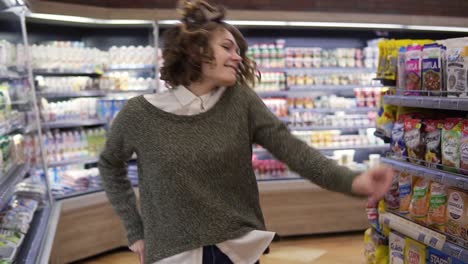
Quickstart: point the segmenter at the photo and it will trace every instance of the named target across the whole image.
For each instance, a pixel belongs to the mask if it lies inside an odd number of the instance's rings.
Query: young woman
[[[126,227],[130,248],[139,255],[141,263],[185,263],[189,264],[226,263],[256,263],[272,241],[274,233],[266,231],[263,216],[260,208],[258,188],[251,161],[253,142],[261,145],[303,177],[327,189],[352,195],[370,197],[376,200],[382,198],[390,187],[394,173],[390,168],[379,167],[360,174],[338,165],[291,134],[286,126],[272,114],[250,87],[256,78],[255,64],[246,56],[247,44],[241,33],[235,28],[223,22],[224,9],[212,6],[203,1],[184,1],[182,5],[183,17],[180,24],[166,32],[163,52],[164,64],[161,70],[161,78],[172,88],[167,93],[142,96],[130,99],[114,121],[108,137],[106,147],[100,157],[99,166],[106,194]],[[127,177],[126,162],[134,153],[138,156],[139,184],[141,215],[137,208],[135,195]]]

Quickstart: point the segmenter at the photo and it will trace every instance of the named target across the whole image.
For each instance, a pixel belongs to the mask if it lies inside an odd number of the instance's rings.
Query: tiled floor
[[[364,263],[363,250],[363,232],[331,235],[325,235],[301,237],[283,239],[272,244],[270,254],[264,256],[260,259],[262,264],[304,264],[308,263],[319,264],[359,264]],[[84,261],[78,262],[81,264],[138,264],[138,260],[133,253],[125,250],[117,251]]]

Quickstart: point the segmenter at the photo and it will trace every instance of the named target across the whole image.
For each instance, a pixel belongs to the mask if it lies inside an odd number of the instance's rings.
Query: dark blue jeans
[[[212,245],[213,246],[207,246],[203,247],[203,264],[233,264],[233,262],[220,250],[216,246]],[[257,261],[256,264],[260,263],[261,262]]]

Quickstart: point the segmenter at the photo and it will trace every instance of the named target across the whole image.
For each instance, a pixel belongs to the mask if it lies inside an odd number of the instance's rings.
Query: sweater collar
[[[172,90],[174,95],[179,102],[182,106],[187,106],[197,99],[201,99],[204,105],[215,93],[224,91],[227,88],[223,87],[219,88],[212,91],[206,94],[201,96],[197,96],[191,92],[188,88],[182,85],[178,85],[175,89]]]

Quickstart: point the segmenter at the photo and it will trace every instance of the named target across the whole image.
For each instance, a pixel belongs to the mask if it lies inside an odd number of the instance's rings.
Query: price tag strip
[[[426,245],[442,251],[444,247],[446,240],[446,236],[415,223],[398,216],[391,213],[384,213],[380,215],[380,221],[388,225],[392,229],[401,233]]]

